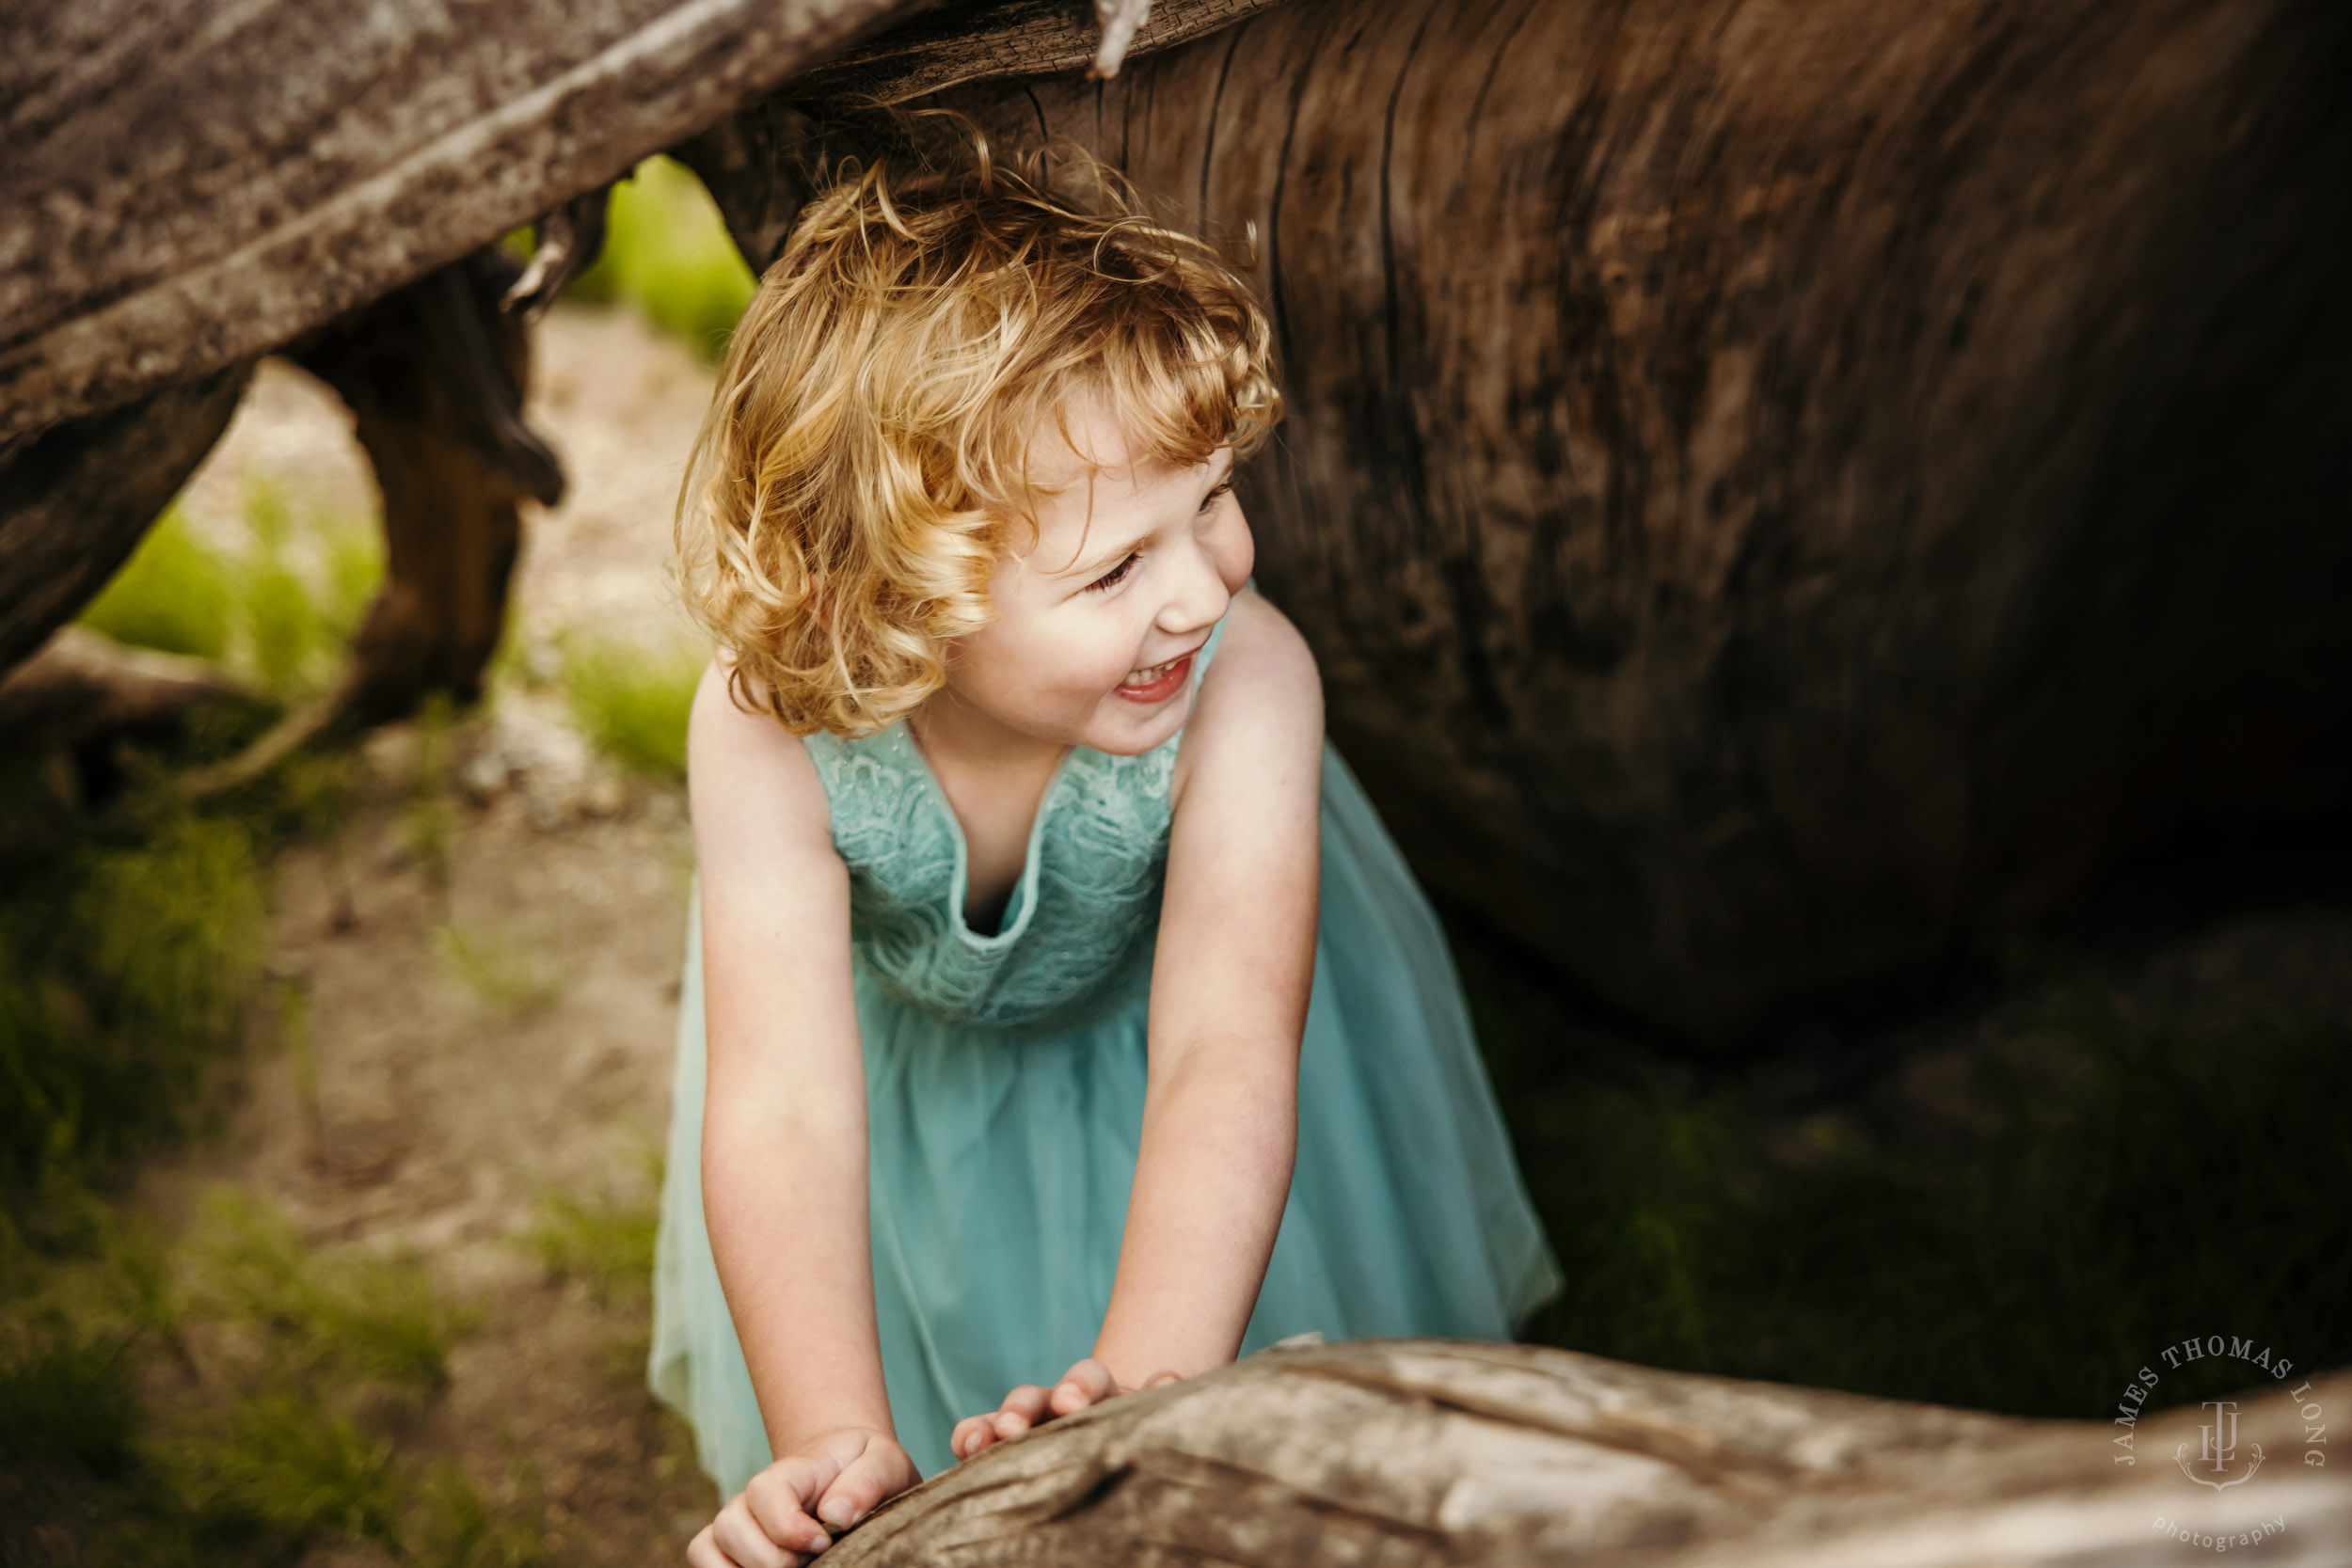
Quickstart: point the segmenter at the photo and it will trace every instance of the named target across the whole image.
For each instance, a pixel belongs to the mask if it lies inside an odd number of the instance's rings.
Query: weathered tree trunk
[[[241,364],[106,413],[71,420],[8,450],[0,445],[0,673],[36,649],[105,584],[226,428],[249,376],[250,364]]]
[[[1272,1350],[1164,1390],[1124,1397],[986,1451],[885,1506],[821,1557],[828,1568],[1249,1565],[1288,1568],[1607,1563],[1613,1568],[2113,1568],[2173,1560],[2186,1549],[2156,1522],[2202,1536],[2256,1534],[2264,1562],[2340,1568],[2352,1537],[2352,1477],[2304,1462],[2306,1427],[2284,1383],[2242,1396],[2235,1476],[2258,1445],[2262,1467],[2226,1491],[2193,1484],[2174,1462],[2177,1448],[2200,1453],[2199,1407],[2140,1418],[2125,1451],[2107,1423],[2040,1422],[1809,1389],[1675,1373],[1532,1346],[1390,1340]],[[2335,1374],[2301,1396],[2327,1410],[2352,1402],[2352,1374]]]
[[[1931,981],[1955,956],[2060,908],[2101,872],[2191,821],[2290,816],[2352,804],[2352,551],[2335,456],[2352,445],[2352,295],[2342,284],[2352,174],[2352,13],[2322,0],[1837,0],[1799,8],[1757,0],[1543,4],[1293,0],[1088,86],[1072,73],[972,82],[941,95],[1005,138],[1064,135],[1094,148],[1237,250],[1254,223],[1292,415],[1272,455],[1244,481],[1265,584],[1319,652],[1333,731],[1430,885],[1623,1008],[1698,1041],[1739,1042],[1793,1012],[1871,1004]],[[868,53],[914,83],[895,34],[827,70],[852,74]],[[786,104],[825,120],[822,94],[787,86]]]
[[[521,323],[498,308],[516,271],[490,252],[386,297],[312,342],[296,346],[293,357],[337,390],[351,409],[383,496],[387,579],[355,640],[344,704],[356,717],[372,721],[408,713],[429,689],[446,690],[462,702],[474,701],[502,630],[508,586],[520,545],[519,501],[527,496],[554,505],[564,483],[553,456],[520,421],[520,407],[528,376],[528,340]]]

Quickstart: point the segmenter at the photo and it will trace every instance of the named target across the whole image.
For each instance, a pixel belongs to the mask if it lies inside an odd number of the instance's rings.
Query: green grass
[[[173,1129],[233,1032],[262,953],[262,900],[252,831],[239,820],[171,815],[130,841],[69,844],[41,858],[10,865],[11,895],[0,904],[0,1204],[19,1224],[55,1223],[61,1208],[50,1195],[107,1170]]]
[[[574,279],[566,290],[574,298],[628,303],[661,329],[681,339],[707,359],[716,361],[755,291],[755,281],[728,235],[717,208],[693,173],[670,159],[657,156],[643,163],[611,193],[606,244],[596,264]]]
[[[2352,1039],[2343,1028],[2248,1018],[2197,1026],[2134,1021],[2090,983],[2024,982],[1998,1015],[1963,1086],[1976,1113],[1921,1126],[1867,1110],[1862,1101],[1794,1102],[1770,1071],[1701,1073],[1577,1025],[1529,984],[1461,942],[1467,978],[1526,1176],[1568,1274],[1568,1292],[1530,1328],[1535,1339],[1646,1364],[2047,1417],[2095,1418],[2142,1361],[2205,1323],[2260,1334],[2308,1368],[2352,1362],[2352,1263],[2344,1217],[2352,1207]]]
[[[383,576],[380,531],[361,520],[313,514],[297,519],[279,489],[263,478],[249,478],[233,542],[215,543],[202,538],[178,505],[167,510],[125,565],[83,612],[81,623],[119,641],[223,662],[275,698],[289,702],[320,689],[330,680]]]
[[[123,642],[206,659],[220,659],[228,650],[233,610],[229,562],[196,536],[184,514],[175,504],[154,524],[135,552],[79,617],[84,625]]]
[[[0,1562],[22,1558],[12,1528],[38,1524],[43,1560],[173,1562],[199,1565],[290,1562],[321,1544],[367,1544],[418,1568],[522,1568],[540,1557],[539,1499],[512,1477],[495,1497],[416,1443],[425,1414],[447,1380],[447,1356],[470,1322],[417,1260],[306,1243],[284,1214],[251,1194],[227,1188],[209,1196],[195,1232],[171,1248],[156,1250],[151,1234],[117,1224],[116,1243],[90,1258],[37,1259],[0,1306]],[[159,1361],[175,1369],[160,1383],[150,1374]],[[162,1267],[144,1281],[138,1257]]]
[[[303,1244],[287,1217],[235,1189],[225,1189],[207,1199],[202,1227],[189,1243],[197,1300],[212,1319],[241,1323],[260,1331],[255,1346],[262,1362],[287,1379],[324,1376],[346,1384],[374,1384],[426,1394],[446,1384],[448,1350],[469,1319],[440,1294],[421,1264],[360,1252],[321,1256]]]
[[[608,1302],[649,1287],[654,1264],[659,1212],[651,1202],[628,1201],[610,1196],[583,1199],[568,1193],[553,1193],[542,1199],[536,1223],[526,1240],[551,1275],[579,1280],[599,1300]]]
[[[679,778],[685,774],[688,715],[707,657],[705,652],[683,646],[651,650],[574,637],[564,644],[562,679],[574,720],[592,744],[628,767],[654,775]]]

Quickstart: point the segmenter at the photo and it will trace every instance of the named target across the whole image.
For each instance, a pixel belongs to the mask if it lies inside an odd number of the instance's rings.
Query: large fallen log
[[[1009,64],[986,81],[943,42],[927,75],[914,23],[781,89],[746,134],[833,135],[829,79],[941,92],[1003,142],[1070,136],[1120,165],[1172,213],[1260,257],[1293,417],[1242,493],[1258,531],[1261,579],[1318,651],[1333,733],[1431,886],[1625,1011],[1695,1041],[1735,1046],[1791,1017],[1899,1006],[1967,957],[2063,910],[2109,869],[2191,824],[2282,821],[2352,807],[2352,546],[2337,469],[2351,442],[2352,252],[2352,10],[2328,0],[1570,1],[1295,0],[1133,64],[1112,84]]]
[[[2175,1462],[2178,1449],[2196,1458],[2208,1413],[2196,1406],[2137,1419],[2126,1465],[2108,1423],[2034,1421],[1808,1389],[1669,1372],[1546,1348],[1454,1342],[1378,1340],[1271,1350],[1164,1390],[1126,1396],[982,1452],[886,1505],[821,1555],[826,1568],[1193,1568],[1208,1563],[1289,1568],[1523,1568],[1573,1562],[1625,1568],[2115,1568],[2193,1560],[2196,1537],[2257,1546],[2271,1568],[2340,1568],[2352,1560],[2352,1474],[2309,1464],[2303,1406],[2352,1408],[2352,1372],[2316,1381],[2298,1402],[2282,1383],[2243,1395],[2232,1476],[2260,1449],[2260,1468],[2227,1489],[2194,1482]]]
[[[402,0],[358,8],[257,0],[226,16],[208,7],[158,8],[134,0],[11,6],[0,24],[0,451],[24,434],[246,360],[462,256],[717,120],[743,101],[917,4],[917,0],[514,0],[462,7]]]

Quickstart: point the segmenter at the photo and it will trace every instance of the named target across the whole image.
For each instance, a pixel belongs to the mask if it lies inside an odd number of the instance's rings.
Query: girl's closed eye
[[[1131,551],[1118,565],[1088,585],[1087,592],[1102,592],[1115,586],[1128,574],[1140,556],[1139,551]]]
[[[1211,510],[1221,497],[1232,491],[1232,482],[1229,479],[1212,487],[1203,499],[1199,510],[1201,514],[1205,514]]]

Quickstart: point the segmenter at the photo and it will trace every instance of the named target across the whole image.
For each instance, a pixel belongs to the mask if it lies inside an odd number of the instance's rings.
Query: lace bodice
[[[952,1022],[1003,1030],[1061,1023],[1112,999],[1147,952],[1156,928],[1171,822],[1170,787],[1181,734],[1146,754],[1122,757],[1074,746],[1064,757],[1040,800],[1023,869],[995,935],[977,935],[963,919],[968,857],[961,829],[941,786],[901,721],[866,738],[811,736],[805,742],[828,796],[833,841],[850,873],[852,951],[876,980],[912,1005]],[[1195,689],[1215,649],[1215,634],[1195,666]]]

